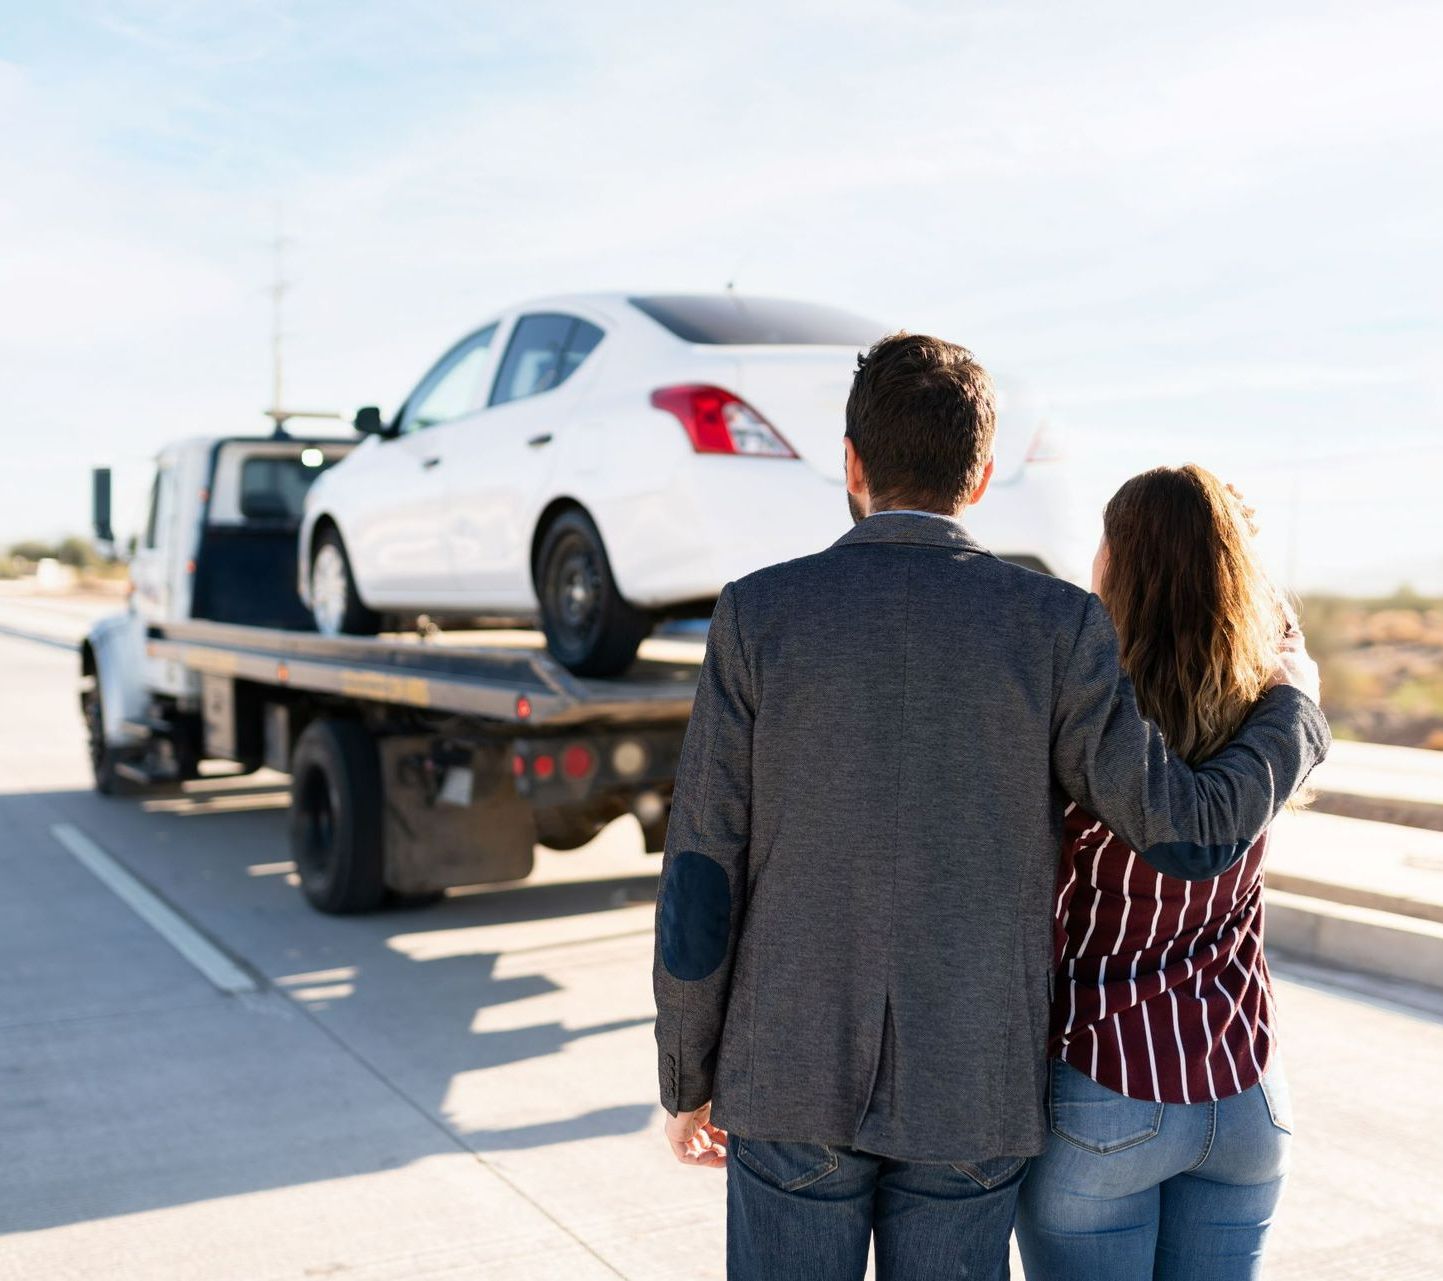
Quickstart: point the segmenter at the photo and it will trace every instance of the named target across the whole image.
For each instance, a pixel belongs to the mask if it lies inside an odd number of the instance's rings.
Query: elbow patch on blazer
[[[726,957],[730,934],[731,896],[726,872],[714,859],[696,852],[686,850],[678,856],[670,872],[660,911],[660,945],[663,962],[668,972],[680,981],[695,981],[709,977]]]
[[[1188,842],[1169,842],[1150,846],[1142,856],[1154,869],[1174,878],[1189,880],[1212,879],[1228,870],[1252,848],[1253,841],[1245,840],[1235,844],[1201,845]]]

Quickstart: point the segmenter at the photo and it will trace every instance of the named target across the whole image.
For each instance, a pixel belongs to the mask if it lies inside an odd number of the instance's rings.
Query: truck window
[[[331,463],[309,464],[301,457],[260,457],[249,458],[242,464],[240,479],[240,513],[247,519],[269,518],[274,519],[299,520],[303,513],[305,495],[315,480]]]
[[[151,485],[147,508],[147,512],[143,545],[148,548],[152,548],[157,545],[158,519],[161,479],[161,472],[158,468]]]

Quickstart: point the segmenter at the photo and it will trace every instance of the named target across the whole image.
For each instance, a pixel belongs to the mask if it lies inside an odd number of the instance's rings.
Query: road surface
[[[72,655],[63,649],[0,635],[0,1186],[0,1278],[268,1281],[273,1278],[685,1279],[722,1276],[723,1178],[678,1168],[663,1151],[655,1099],[649,972],[656,869],[627,820],[575,855],[545,855],[534,883],[366,918],[326,919],[303,905],[286,861],[284,780],[275,775],[203,783],[142,800],[106,800],[91,794],[74,695]],[[1442,1008],[1435,999],[1283,966],[1279,998],[1297,1109],[1296,1171],[1281,1214],[1267,1275],[1273,1279],[1438,1278],[1443,1248]],[[90,841],[155,892],[241,970],[247,991],[225,995],[55,836],[57,826]]]

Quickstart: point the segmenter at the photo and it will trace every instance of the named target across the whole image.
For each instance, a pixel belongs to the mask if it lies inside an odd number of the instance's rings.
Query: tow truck
[[[292,437],[279,425],[271,437],[203,437],[178,441],[159,453],[142,532],[131,555],[128,609],[98,622],[80,645],[81,701],[97,790],[109,796],[180,784],[208,775],[274,769],[290,775],[289,842],[302,893],[314,908],[333,915],[372,911],[391,901],[424,902],[451,888],[525,879],[532,869],[536,844],[570,851],[588,844],[607,823],[629,812],[637,818],[649,853],[663,849],[674,774],[695,690],[702,645],[698,640],[653,640],[626,675],[606,680],[577,678],[553,660],[534,633],[457,634],[438,630],[426,620],[392,620],[407,628],[375,638],[320,637],[295,591],[297,537],[305,489],[353,446],[349,441]],[[95,538],[113,547],[111,472],[93,473]]]

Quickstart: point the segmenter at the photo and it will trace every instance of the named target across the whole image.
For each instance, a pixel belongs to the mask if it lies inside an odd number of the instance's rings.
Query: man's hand
[[[1287,684],[1297,688],[1315,703],[1320,703],[1320,676],[1317,664],[1307,652],[1304,638],[1290,607],[1286,607],[1287,628],[1279,649],[1279,664],[1272,677],[1271,685]]]
[[[665,1131],[668,1142],[676,1158],[685,1165],[717,1168],[725,1166],[727,1133],[710,1123],[711,1102],[695,1110],[667,1117]]]

